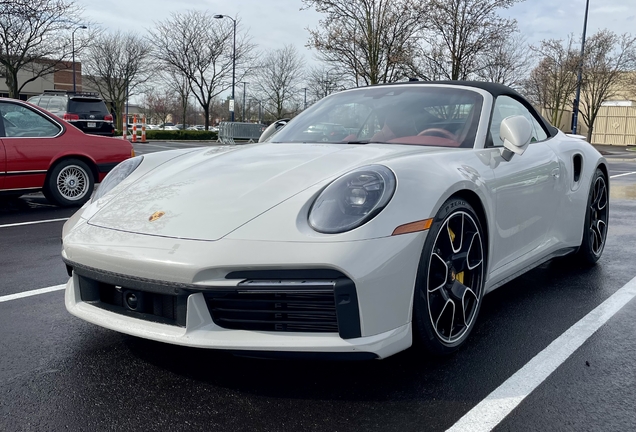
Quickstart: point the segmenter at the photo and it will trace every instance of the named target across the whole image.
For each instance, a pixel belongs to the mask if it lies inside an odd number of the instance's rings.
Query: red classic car
[[[95,183],[100,182],[111,169],[124,160],[134,155],[134,151],[130,143],[120,139],[88,135],[66,122],[48,112],[28,103],[17,100],[0,98],[0,195],[19,195],[41,190],[50,202],[62,206],[71,206],[80,205],[90,199]]]

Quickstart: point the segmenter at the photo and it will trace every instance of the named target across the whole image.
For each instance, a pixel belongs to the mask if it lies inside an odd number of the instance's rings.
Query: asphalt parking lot
[[[62,286],[69,279],[60,257],[60,234],[63,223],[75,210],[51,207],[41,194],[0,202],[0,248],[2,255],[0,294],[0,431],[45,430],[211,430],[226,431],[353,430],[405,431],[474,430],[491,418],[496,431],[636,431],[636,299],[620,302],[622,290],[636,275],[636,160],[610,159],[611,193],[610,227],[604,254],[597,266],[586,269],[568,261],[552,261],[514,280],[485,297],[477,325],[466,347],[449,358],[426,358],[409,350],[382,361],[334,362],[267,360],[234,357],[222,352],[178,347],[144,340],[103,329],[71,316],[64,307]],[[511,384],[529,382],[533,357],[540,355],[554,362],[553,370],[543,370],[547,378],[526,390]],[[202,144],[152,143],[135,145],[138,155],[174,148],[191,148]],[[597,322],[598,331],[590,330],[589,318],[605,301],[612,302],[616,312]],[[502,419],[502,406],[511,400],[516,401],[511,413]],[[507,397],[494,400],[486,398],[496,389]],[[573,354],[560,360],[561,350],[572,346]],[[592,335],[581,339],[586,330]],[[32,290],[49,288],[36,294]]]

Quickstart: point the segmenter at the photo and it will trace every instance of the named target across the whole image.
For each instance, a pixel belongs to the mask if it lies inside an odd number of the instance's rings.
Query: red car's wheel
[[[89,166],[83,161],[76,159],[66,159],[55,165],[49,174],[43,189],[44,193],[48,200],[57,205],[62,206],[79,206],[85,203],[91,196],[94,186],[94,180],[92,172]]]

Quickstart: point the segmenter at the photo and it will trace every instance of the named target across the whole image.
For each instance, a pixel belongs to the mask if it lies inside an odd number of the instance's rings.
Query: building
[[[26,100],[30,97],[43,93],[44,90],[73,90],[73,83],[72,62],[64,62],[55,71],[51,73],[38,78],[26,84],[20,93],[20,100]],[[76,87],[77,91],[82,91],[82,72],[81,63],[76,62]],[[0,97],[8,97],[8,88],[6,84],[4,74],[0,74]],[[25,81],[33,78],[34,74],[25,70],[18,72],[18,79],[19,83],[24,83]]]
[[[636,144],[636,72],[625,73],[621,82],[612,93],[611,99],[603,102],[596,117],[591,142],[595,144],[627,146]],[[566,110],[563,115],[563,119],[560,125],[554,125],[566,133],[572,132],[572,110]],[[588,129],[582,117],[579,113],[577,134],[588,136]],[[542,110],[542,114],[549,118],[549,112]],[[630,81],[633,85],[629,85]]]

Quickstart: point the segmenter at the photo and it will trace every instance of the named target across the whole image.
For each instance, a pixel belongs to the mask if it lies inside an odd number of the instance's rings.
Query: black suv
[[[38,106],[54,114],[88,134],[112,136],[114,135],[113,117],[108,110],[105,103],[97,93],[57,91],[45,90],[44,94],[30,98],[28,102]]]

